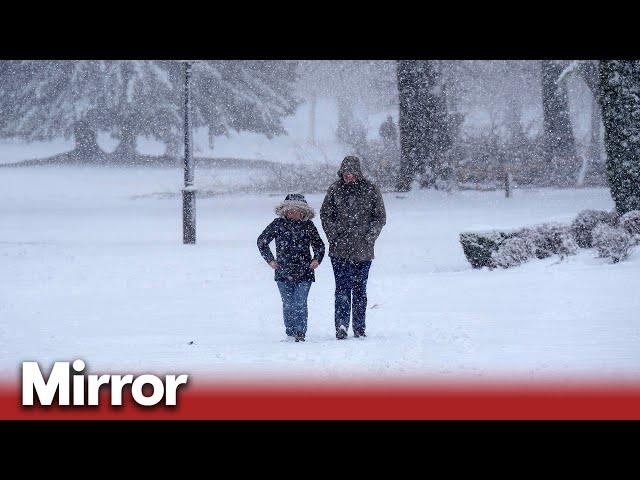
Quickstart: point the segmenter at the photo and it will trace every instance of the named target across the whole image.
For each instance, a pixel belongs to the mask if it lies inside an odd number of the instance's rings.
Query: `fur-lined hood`
[[[301,221],[305,221],[313,219],[315,216],[315,212],[313,208],[305,202],[301,201],[289,200],[285,200],[279,204],[275,207],[275,211],[276,215],[282,218],[286,218],[286,214],[289,210],[294,208],[300,210],[302,213]]]

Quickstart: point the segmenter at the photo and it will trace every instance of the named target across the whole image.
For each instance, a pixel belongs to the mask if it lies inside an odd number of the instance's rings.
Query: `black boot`
[[[304,342],[305,340],[305,334],[303,333],[298,333],[294,335],[295,338],[295,342]]]
[[[364,329],[357,329],[359,330],[354,330],[354,337],[357,338],[362,337],[366,337],[366,335]]]
[[[340,326],[336,331],[336,338],[339,340],[347,338],[347,330],[344,326]]]

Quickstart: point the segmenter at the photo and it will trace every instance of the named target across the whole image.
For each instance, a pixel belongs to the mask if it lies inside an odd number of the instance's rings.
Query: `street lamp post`
[[[183,205],[183,244],[196,244],[196,190],[194,184],[194,170],[192,150],[193,143],[192,138],[191,106],[190,89],[190,81],[192,65],[192,61],[185,61],[184,108],[184,139],[185,143],[184,172]]]

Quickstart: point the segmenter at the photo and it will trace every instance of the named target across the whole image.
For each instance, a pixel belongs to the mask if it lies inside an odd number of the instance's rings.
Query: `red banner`
[[[123,395],[123,406],[111,406],[108,388],[101,390],[99,406],[22,406],[20,387],[0,386],[0,419],[196,419],[217,420],[236,419],[257,420],[268,419],[405,420],[409,419],[440,420],[545,420],[607,420],[640,419],[640,388],[627,386],[561,387],[554,385],[494,385],[482,387],[475,385],[427,386],[419,384],[321,385],[304,384],[293,387],[284,383],[270,386],[259,384],[206,384],[185,386],[179,393],[176,406],[159,405],[147,407],[136,404],[130,395]]]

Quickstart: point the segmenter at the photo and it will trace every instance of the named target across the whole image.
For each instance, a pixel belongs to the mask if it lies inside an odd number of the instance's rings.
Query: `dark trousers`
[[[367,300],[366,287],[371,261],[355,262],[349,260],[336,257],[331,257],[335,280],[336,287],[335,294],[335,327],[337,331],[342,326],[347,331],[350,321],[351,311],[353,311],[353,331],[364,331],[366,327],[365,323]]]
[[[300,333],[305,334],[307,329],[308,310],[307,305],[307,299],[312,282],[286,282],[278,281],[277,284],[282,298],[283,306],[283,315],[286,334],[292,336]]]

